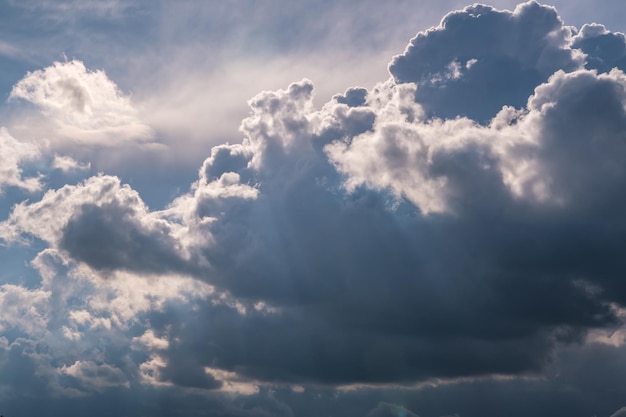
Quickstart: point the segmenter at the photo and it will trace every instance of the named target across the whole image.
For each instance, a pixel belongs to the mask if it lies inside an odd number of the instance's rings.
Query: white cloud
[[[172,386],[172,383],[164,380],[162,375],[163,371],[167,365],[167,363],[163,357],[158,355],[153,355],[146,361],[139,365],[139,378],[140,382],[147,385],[162,386]]]
[[[81,61],[74,60],[66,62],[55,62],[52,66],[29,73],[12,88],[10,99],[24,99],[34,104],[51,124],[53,130],[50,134],[44,130],[25,126],[29,119],[18,126],[32,136],[45,138],[53,142],[67,142],[85,145],[114,146],[130,143],[141,143],[150,140],[152,136],[152,129],[139,119],[137,110],[132,102],[130,97],[122,93],[114,82],[110,80],[103,70],[90,71]]]
[[[32,192],[40,190],[42,186],[40,176],[31,176],[23,179],[23,173],[22,166],[25,162],[35,160],[40,158],[41,154],[37,146],[29,143],[19,141],[12,137],[5,128],[0,128],[0,193],[5,187],[10,186],[18,187],[26,190]]]
[[[430,174],[434,153],[441,148],[452,149],[462,147],[467,141],[463,136],[464,132],[475,127],[475,123],[467,119],[459,119],[455,121],[424,123],[423,109],[413,99],[416,88],[415,84],[388,85],[382,84],[372,94],[377,100],[372,100],[377,109],[377,118],[372,131],[368,131],[346,141],[337,141],[326,146],[325,151],[338,170],[346,175],[345,186],[349,191],[353,191],[362,184],[377,189],[391,188],[399,197],[405,196],[425,212],[445,211],[446,177]]]
[[[149,350],[166,350],[169,346],[169,341],[165,338],[161,338],[157,337],[152,329],[148,329],[142,336],[137,337],[133,337],[131,343],[131,347],[136,348],[146,348]]]
[[[626,77],[619,69],[604,75],[582,69],[571,73],[560,71],[551,77],[548,82],[537,87],[534,95],[529,98],[527,109],[518,111],[506,106],[486,127],[466,118],[424,121],[407,115],[419,112],[419,107],[410,98],[402,100],[398,90],[413,88],[408,83],[391,87],[391,97],[379,112],[373,131],[360,134],[349,141],[336,141],[325,148],[330,159],[345,176],[346,189],[353,191],[359,185],[380,189],[390,188],[398,197],[406,197],[426,213],[450,211],[448,202],[460,189],[454,171],[465,163],[461,158],[476,157],[476,166],[463,175],[467,178],[480,178],[480,170],[495,170],[513,195],[544,203],[559,204],[580,202],[582,189],[597,180],[590,178],[589,171],[581,172],[579,168],[583,162],[605,181],[621,181],[624,171],[619,162],[626,151],[617,139],[623,126],[624,109],[617,104],[626,100]],[[576,114],[576,122],[587,119],[588,133],[581,129],[574,131],[570,127],[575,122],[562,119],[566,112]],[[609,107],[615,116],[600,117],[590,112],[595,99],[600,105]],[[588,134],[595,135],[590,145],[582,144],[589,138]],[[579,96],[579,104],[572,98],[575,90]],[[593,188],[586,188],[584,192],[593,192]],[[404,109],[417,106],[412,112]],[[565,163],[566,155],[573,160]]]
[[[55,154],[51,166],[52,168],[61,170],[63,172],[82,171],[90,169],[91,165],[90,163],[81,163],[69,156],[64,156]]]
[[[41,336],[46,333],[46,329],[49,319],[48,315],[50,310],[49,305],[51,292],[43,289],[39,289],[29,290],[23,287],[15,285],[5,284],[0,287],[0,310],[2,314],[0,318],[0,332],[8,330],[12,328],[27,332],[30,335]]]
[[[57,190],[50,190],[46,192],[39,202],[33,203],[23,202],[16,205],[9,219],[0,225],[0,237],[9,241],[15,240],[23,233],[29,234],[56,246],[61,238],[63,229],[71,217],[85,204],[93,204],[102,205],[118,203],[124,207],[144,213],[147,209],[138,194],[127,185],[122,185],[118,178],[103,175],[90,178],[80,185],[67,185]]]

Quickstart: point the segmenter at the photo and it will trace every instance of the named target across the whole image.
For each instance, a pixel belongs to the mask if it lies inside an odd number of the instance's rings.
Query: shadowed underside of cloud
[[[262,92],[250,100],[250,115],[241,123],[242,143],[215,146],[200,169],[198,180],[163,211],[150,211],[137,192],[114,176],[101,175],[45,193],[40,201],[19,203],[0,227],[0,237],[11,243],[34,237],[47,247],[34,262],[43,277],[41,290],[2,286],[3,301],[30,297],[42,311],[52,305],[49,320],[40,310],[15,311],[1,324],[20,335],[2,348],[7,352],[24,347],[49,328],[81,347],[61,359],[53,354],[31,354],[28,359],[48,363],[50,385],[69,396],[131,386],[217,391],[262,397],[267,386],[295,389],[292,383],[323,388],[354,384],[469,383],[481,377],[544,377],[559,353],[577,343],[587,349],[590,332],[610,332],[621,327],[626,305],[625,263],[626,203],[626,76],[623,72],[625,38],[598,25],[584,26],[580,32],[563,25],[554,9],[530,1],[509,12],[477,4],[446,16],[439,27],[417,35],[389,67],[392,78],[370,89],[352,88],[317,109],[313,104],[313,83],[304,79],[283,90]],[[84,112],[94,98],[73,84],[63,90],[63,104]],[[111,329],[115,342],[109,352],[90,352],[89,339],[102,336],[101,328]],[[414,415],[409,409],[381,401],[368,415]],[[31,100],[46,108],[48,101],[33,93]],[[25,317],[41,318],[29,328]],[[57,334],[51,349],[63,345]]]

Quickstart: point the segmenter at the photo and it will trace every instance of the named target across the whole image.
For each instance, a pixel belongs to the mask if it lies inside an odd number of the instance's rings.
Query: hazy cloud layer
[[[369,416],[592,415],[621,416],[626,390],[617,379],[626,369],[623,321],[626,316],[625,240],[626,83],[623,36],[594,23],[578,30],[564,25],[553,8],[528,1],[511,12],[477,4],[447,15],[439,27],[418,34],[389,65],[390,78],[368,89],[354,86],[318,108],[314,103],[314,85],[307,78],[275,91],[264,91],[249,100],[250,113],[239,125],[243,139],[211,147],[194,183],[161,210],[150,210],[137,190],[116,176],[101,174],[45,192],[15,205],[0,227],[3,244],[35,246],[40,252],[31,263],[41,280],[29,286],[13,283],[0,285],[0,393],[16,411],[29,408],[19,402],[31,395],[52,399],[49,416],[65,404],[107,404],[101,414],[195,415],[207,409],[228,416],[277,416],[342,414]],[[151,129],[139,120],[130,100],[100,71],[88,71],[80,61],[70,61],[28,74],[11,93],[36,105],[66,140],[102,145],[147,140]],[[6,184],[35,192],[41,186],[38,177],[23,177],[20,162],[39,155],[7,134]],[[88,165],[65,156],[51,155],[52,165],[63,172],[84,172]]]

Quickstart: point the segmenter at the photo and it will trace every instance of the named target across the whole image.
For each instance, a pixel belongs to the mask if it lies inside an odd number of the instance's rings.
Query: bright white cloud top
[[[9,99],[22,99],[33,103],[52,124],[53,134],[45,138],[53,140],[69,140],[80,143],[104,146],[113,146],[129,141],[145,141],[152,136],[151,128],[140,121],[136,110],[129,97],[120,92],[119,88],[101,70],[89,71],[82,62],[74,60],[67,62],[55,62],[51,67],[29,73],[13,87]]]
[[[154,102],[172,87],[137,98],[118,85],[109,71],[91,69],[79,58],[46,64],[16,77],[8,89],[0,141],[0,183],[4,208],[0,229],[4,266],[0,271],[0,415],[294,416],[341,415],[365,416],[480,416],[484,415],[619,416],[624,412],[626,286],[623,254],[626,249],[626,36],[596,23],[577,28],[565,24],[555,8],[530,1],[508,10],[477,4],[446,14],[439,26],[418,33],[401,54],[390,57],[388,78],[366,87],[353,86],[318,104],[313,82],[306,78],[253,96],[237,133],[221,142],[207,137],[203,154],[198,156],[198,140],[172,137],[181,115],[152,124],[149,109],[167,110]],[[9,8],[15,12],[25,7],[61,20],[60,9],[82,23],[88,10],[111,25],[137,13],[147,18],[155,11],[139,2],[128,5],[107,1],[88,4],[34,2]],[[179,132],[197,129],[195,122]]]

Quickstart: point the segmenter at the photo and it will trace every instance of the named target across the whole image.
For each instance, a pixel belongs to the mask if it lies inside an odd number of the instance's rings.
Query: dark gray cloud
[[[77,208],[75,214],[66,222],[59,244],[60,249],[67,251],[74,260],[84,262],[97,270],[108,271],[119,269],[143,272],[166,272],[170,270],[184,270],[187,263],[176,249],[178,243],[171,237],[169,228],[165,225],[149,228],[136,221],[137,213],[134,212],[133,207],[121,206],[116,203],[98,205],[86,203]]]
[[[615,32],[611,32],[602,25],[596,24],[584,25],[576,37],[572,47],[581,49],[587,55],[585,68],[591,69],[595,69],[601,72],[608,72],[614,68],[618,68],[622,70],[626,70],[626,38],[623,33]]]
[[[531,139],[533,175],[523,180],[522,195],[516,195],[503,178],[503,167],[528,145],[519,144],[503,157],[493,145],[470,138],[493,133],[506,141],[511,132],[468,125],[467,137],[458,148],[442,148],[432,153],[426,176],[445,179],[443,213],[425,214],[403,198],[361,187],[348,194],[336,187],[338,176],[326,158],[312,143],[311,127],[297,110],[306,111],[310,93],[307,81],[274,94],[265,93],[252,101],[254,115],[243,123],[251,147],[256,149],[258,198],[220,215],[210,229],[216,244],[204,251],[214,270],[207,279],[240,298],[267,302],[283,310],[276,315],[253,312],[221,320],[227,327],[211,320],[211,348],[204,361],[260,379],[330,383],[417,381],[430,378],[494,374],[520,374],[541,372],[557,345],[581,341],[588,329],[615,326],[621,321],[609,307],[610,302],[622,303],[626,289],[618,283],[624,267],[621,257],[621,201],[614,196],[623,182],[620,169],[624,107],[623,75],[600,76],[586,71],[557,75],[538,90],[529,103],[529,112],[506,129],[539,132]],[[418,168],[401,143],[413,137],[396,137],[399,147],[389,155],[389,166],[407,173]],[[541,180],[545,195],[534,195],[531,189]],[[373,140],[378,128],[362,137],[361,141]],[[266,123],[264,110],[271,114],[272,125]],[[368,154],[384,161],[387,155]]]
[[[423,104],[430,115],[449,118],[457,116],[468,116],[480,121],[490,120],[504,105],[523,106],[534,87],[543,82],[558,69],[570,71],[581,66],[581,61],[568,46],[572,29],[563,25],[555,9],[532,1],[518,5],[514,12],[498,10],[489,6],[478,4],[451,13],[445,16],[439,27],[418,34],[407,47],[404,53],[395,57],[389,66],[389,71],[397,82],[416,82],[419,86],[416,99]]]

